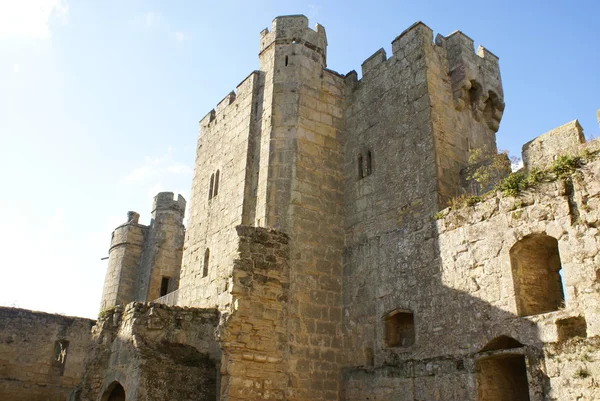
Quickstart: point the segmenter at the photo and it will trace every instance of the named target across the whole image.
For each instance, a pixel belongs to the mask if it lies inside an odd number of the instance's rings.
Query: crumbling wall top
[[[584,144],[585,140],[582,127],[576,119],[563,125],[553,129],[539,136],[523,145],[522,150],[522,156],[524,165],[527,170],[535,167],[543,169],[548,167],[554,160],[558,156],[567,154],[574,155],[578,154],[580,150],[580,145]]]

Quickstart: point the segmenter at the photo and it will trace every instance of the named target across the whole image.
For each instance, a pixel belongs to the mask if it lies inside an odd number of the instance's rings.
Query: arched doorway
[[[122,385],[117,382],[113,382],[108,386],[103,395],[101,399],[103,401],[126,401],[125,391]]]

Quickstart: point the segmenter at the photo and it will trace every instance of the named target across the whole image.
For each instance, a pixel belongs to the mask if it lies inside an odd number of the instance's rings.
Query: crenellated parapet
[[[485,121],[490,129],[497,131],[505,107],[498,57],[480,45],[475,53],[473,40],[460,31],[456,31],[445,37],[440,35],[436,36],[436,44],[446,49],[447,53],[449,73],[451,79],[455,108],[460,111],[466,108],[470,108],[474,119]]]
[[[293,44],[302,45],[321,54],[323,67],[326,65],[326,55],[327,41],[325,28],[317,23],[314,31],[308,27],[308,18],[302,15],[292,15],[290,16],[281,16],[274,19],[272,23],[272,27],[270,31],[266,28],[260,33],[260,47],[259,54],[262,53],[271,46],[277,44]]]
[[[224,119],[228,115],[238,110],[231,110],[237,107],[236,99],[245,97],[251,95],[255,92],[259,75],[259,71],[253,71],[238,85],[235,90],[228,93],[221,101],[217,103],[216,107],[210,110],[199,122],[201,131],[206,130],[216,125],[219,121]]]
[[[155,196],[153,203],[152,214],[153,218],[156,218],[157,213],[165,212],[167,211],[172,212],[179,216],[182,222],[185,212],[186,204],[186,200],[179,194],[175,200],[173,192],[161,192]]]

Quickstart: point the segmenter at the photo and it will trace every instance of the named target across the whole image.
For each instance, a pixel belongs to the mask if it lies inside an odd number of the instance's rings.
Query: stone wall
[[[445,38],[439,35],[434,45],[432,30],[421,23],[416,23],[392,41],[393,54],[389,59],[381,49],[362,64],[362,79],[350,72],[346,79],[344,155],[345,159],[345,188],[344,317],[344,333],[347,348],[354,351],[346,353],[348,365],[366,366],[383,363],[389,357],[397,357],[398,350],[387,350],[383,345],[383,317],[390,312],[401,310],[414,313],[417,333],[433,321],[416,317],[442,300],[433,299],[438,292],[436,278],[439,267],[436,253],[437,235],[430,217],[438,210],[445,207],[447,200],[461,192],[460,172],[468,163],[469,149],[484,148],[495,153],[495,133],[502,112],[491,115],[492,108],[504,108],[501,102],[502,90],[497,59],[483,49],[475,54],[472,40],[458,32]],[[480,88],[479,92],[469,91],[468,85]],[[415,352],[421,349],[417,339]]]
[[[95,321],[88,319],[63,316],[14,308],[0,307],[0,399],[14,401],[64,401],[79,382],[83,373],[83,362],[90,338],[90,330]]]
[[[218,313],[214,310],[182,308],[155,304],[131,303],[124,308],[118,307],[105,313],[93,328],[91,342],[85,364],[85,374],[72,399],[76,401],[94,401],[108,396],[117,388],[122,388],[128,401],[143,400],[147,401],[172,399],[177,400],[190,399],[212,401],[217,398],[219,349],[215,339],[215,332],[219,319]]]
[[[290,352],[287,358],[288,368],[295,373],[290,378],[287,397],[291,400],[334,400],[338,398],[341,354],[341,261],[343,246],[343,154],[342,137],[344,129],[343,114],[344,80],[340,75],[326,69],[326,37],[324,28],[318,24],[314,30],[308,27],[308,19],[302,15],[275,18],[270,32],[265,30],[261,35],[261,69],[272,71],[271,77],[267,74],[264,86],[272,85],[271,128],[262,132],[270,138],[268,175],[258,179],[266,190],[265,226],[275,228],[290,236],[290,281],[288,311],[289,319]]]
[[[600,384],[597,379],[600,372],[600,337],[586,339],[576,338],[564,342],[549,344],[545,347],[545,359],[550,388],[546,399],[551,401],[574,400],[600,400]]]
[[[538,168],[543,169],[549,167],[556,157],[561,155],[568,154],[575,155],[579,154],[585,141],[582,128],[578,121],[574,120],[537,137],[523,145],[522,156],[523,154],[523,162],[526,169]]]
[[[221,400],[287,400],[287,389],[295,368],[287,364],[290,351],[289,342],[293,336],[289,331],[290,325],[288,308],[290,278],[288,236],[272,230],[238,225],[237,230],[239,237],[239,253],[234,263],[231,293],[234,300],[231,310],[224,315],[223,322],[219,329],[219,341],[223,351],[223,357],[221,363]]]
[[[236,226],[252,218],[254,197],[257,177],[253,169],[262,154],[254,151],[255,137],[260,130],[259,111],[262,107],[261,76],[260,72],[252,72],[237,88],[237,94],[232,92],[201,120],[191,197],[180,285],[179,305],[191,306],[228,308],[231,301],[229,291],[231,271],[237,243]],[[215,181],[217,170],[219,174],[217,194],[211,196],[211,178]],[[203,265],[208,258],[208,267]]]

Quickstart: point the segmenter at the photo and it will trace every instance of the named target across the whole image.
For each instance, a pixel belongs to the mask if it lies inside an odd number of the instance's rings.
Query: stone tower
[[[186,202],[180,194],[175,200],[172,192],[161,192],[154,199],[151,224],[147,226],[139,224],[139,214],[135,212],[128,212],[127,217],[128,221],[115,229],[112,235],[108,263],[101,304],[101,311],[118,305],[123,305],[135,301],[147,302],[152,301],[178,288],[185,228],[183,224]]]

